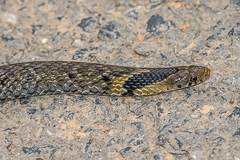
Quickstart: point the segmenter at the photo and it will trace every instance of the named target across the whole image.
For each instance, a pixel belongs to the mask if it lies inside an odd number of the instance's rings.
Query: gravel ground
[[[209,159],[240,160],[240,65],[240,0],[198,0],[194,1],[186,0],[181,1],[153,0],[23,0],[0,0],[0,65],[20,62],[42,60],[46,61],[55,60],[90,62],[106,64],[142,67],[164,67],[182,65],[202,65],[211,68],[211,78],[205,83],[192,88],[142,98],[97,96],[66,95],[37,97],[7,102],[0,105],[0,159],[31,159],[35,160],[50,159],[138,159],[164,159],[168,160],[177,159],[205,160]]]

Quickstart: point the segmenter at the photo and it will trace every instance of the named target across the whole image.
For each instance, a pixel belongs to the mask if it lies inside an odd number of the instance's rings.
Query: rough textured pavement
[[[67,60],[140,67],[164,67],[182,65],[203,65],[208,67],[212,70],[210,79],[205,83],[192,88],[177,91],[149,97],[126,98],[122,97],[67,95],[36,97],[8,102],[0,105],[0,159],[31,159],[35,160],[50,159],[146,159],[164,159],[168,160],[179,159],[203,160],[208,159],[240,160],[240,32],[240,0],[215,0],[211,1],[203,0],[190,1],[186,0],[180,2],[163,0],[68,0],[18,0],[14,1],[0,0],[0,64],[42,60],[46,61],[55,60]]]

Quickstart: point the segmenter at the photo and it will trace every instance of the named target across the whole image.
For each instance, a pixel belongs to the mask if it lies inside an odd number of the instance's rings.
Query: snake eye
[[[194,77],[192,80],[195,82],[197,82],[197,77]]]

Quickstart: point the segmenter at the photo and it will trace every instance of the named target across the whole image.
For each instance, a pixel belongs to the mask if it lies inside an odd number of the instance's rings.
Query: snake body
[[[8,65],[0,66],[0,102],[20,98],[24,98],[33,96],[63,94],[94,94],[101,95],[124,96],[141,96],[154,95],[169,91],[176,90],[196,85],[203,82],[208,79],[210,75],[210,71],[207,67],[197,66],[183,66],[167,68],[138,68],[118,66],[91,63],[77,62],[53,61],[37,61],[35,62],[29,62],[12,64]]]

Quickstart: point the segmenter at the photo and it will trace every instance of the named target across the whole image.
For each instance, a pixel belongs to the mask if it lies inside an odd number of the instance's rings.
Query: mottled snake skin
[[[136,96],[155,95],[163,92],[185,88],[201,83],[208,79],[210,75],[210,71],[208,68],[199,66],[185,66],[166,68],[137,68],[117,66],[99,64],[78,62],[50,61],[39,61],[37,62],[27,62],[0,66],[0,102],[2,102],[18,98],[24,98],[34,96],[47,95],[64,94],[68,93],[83,94],[113,95],[114,96]]]

